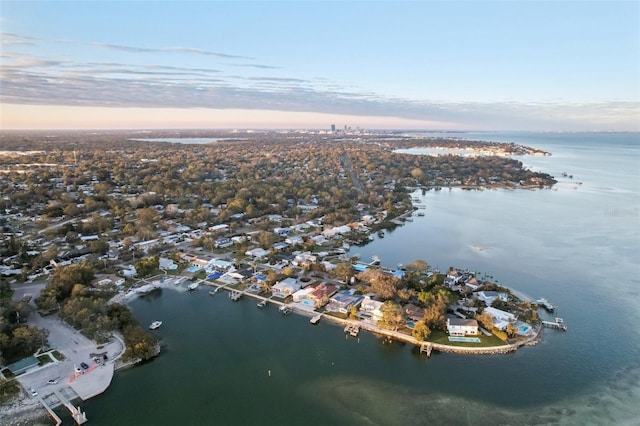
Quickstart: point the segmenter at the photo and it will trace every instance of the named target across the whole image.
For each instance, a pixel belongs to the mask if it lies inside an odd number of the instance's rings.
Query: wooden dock
[[[567,331],[567,327],[562,318],[555,318],[555,322],[547,321],[542,321],[542,323],[543,327],[560,330],[563,331]]]
[[[543,298],[536,300],[536,302],[538,305],[543,307],[547,312],[552,313],[556,310],[555,309],[554,305],[553,305],[545,299]]]
[[[424,342],[426,343],[422,343],[420,347],[420,354],[425,353],[426,353],[428,358],[431,354],[433,349],[433,345],[432,343],[428,343]]]
[[[359,334],[360,328],[359,326],[355,325],[348,325],[344,327],[344,332],[354,337],[355,337]]]

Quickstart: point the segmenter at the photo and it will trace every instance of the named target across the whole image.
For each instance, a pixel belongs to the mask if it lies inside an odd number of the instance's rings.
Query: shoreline
[[[381,336],[411,344],[419,348],[425,345],[431,346],[433,350],[444,353],[453,353],[469,355],[485,355],[509,353],[515,351],[523,346],[532,346],[538,343],[542,338],[542,324],[533,326],[534,333],[531,335],[515,343],[505,343],[505,345],[485,347],[469,347],[448,345],[426,341],[422,342],[409,335],[397,331],[387,330],[366,322],[357,320],[342,319],[334,316],[313,310],[303,309],[296,303],[287,303],[267,297],[252,293],[231,288],[224,284],[218,284],[202,279],[199,283],[225,290],[229,292],[239,292],[247,296],[257,300],[265,300],[269,303],[280,306],[286,306],[292,309],[294,313],[307,317],[312,317],[318,315],[330,322],[346,326],[356,326],[360,329],[367,331],[375,335]]]

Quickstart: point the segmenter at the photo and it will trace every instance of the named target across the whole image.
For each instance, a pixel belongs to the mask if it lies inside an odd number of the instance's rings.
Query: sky
[[[327,128],[331,125],[378,129],[582,131],[640,131],[640,1],[586,1],[320,1],[57,1],[1,0],[0,5],[0,125],[2,129],[107,128]]]

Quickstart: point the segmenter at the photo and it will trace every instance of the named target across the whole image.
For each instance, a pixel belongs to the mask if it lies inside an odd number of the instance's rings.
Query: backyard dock
[[[354,337],[356,337],[358,334],[360,330],[360,327],[356,325],[348,325],[344,327],[344,332]]]
[[[536,300],[536,303],[544,308],[547,312],[552,313],[556,310],[555,309],[554,305],[553,305],[545,299],[543,298]]]
[[[563,331],[567,331],[567,327],[562,318],[555,318],[555,322],[547,321],[542,321],[542,325],[547,328],[555,329]]]
[[[427,354],[427,357],[430,357],[433,349],[433,344],[431,343],[422,343],[420,347],[420,354],[425,353]]]
[[[243,293],[239,291],[232,290],[229,294],[229,298],[233,301],[237,301],[241,298]]]

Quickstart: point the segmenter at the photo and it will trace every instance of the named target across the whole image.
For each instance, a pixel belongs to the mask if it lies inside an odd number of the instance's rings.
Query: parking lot
[[[74,388],[76,394],[84,399],[91,396],[99,389],[104,390],[109,385],[113,372],[113,361],[124,351],[124,344],[115,336],[107,344],[97,345],[63,322],[56,316],[43,317],[36,313],[30,315],[29,324],[49,330],[49,346],[64,355],[65,360],[49,363],[19,376],[18,380],[30,397],[29,389],[34,389],[42,398],[56,391],[65,391],[62,393],[68,393],[67,387]],[[92,358],[92,355],[105,353],[107,357],[106,364],[103,356]],[[88,368],[82,368],[82,362]]]

